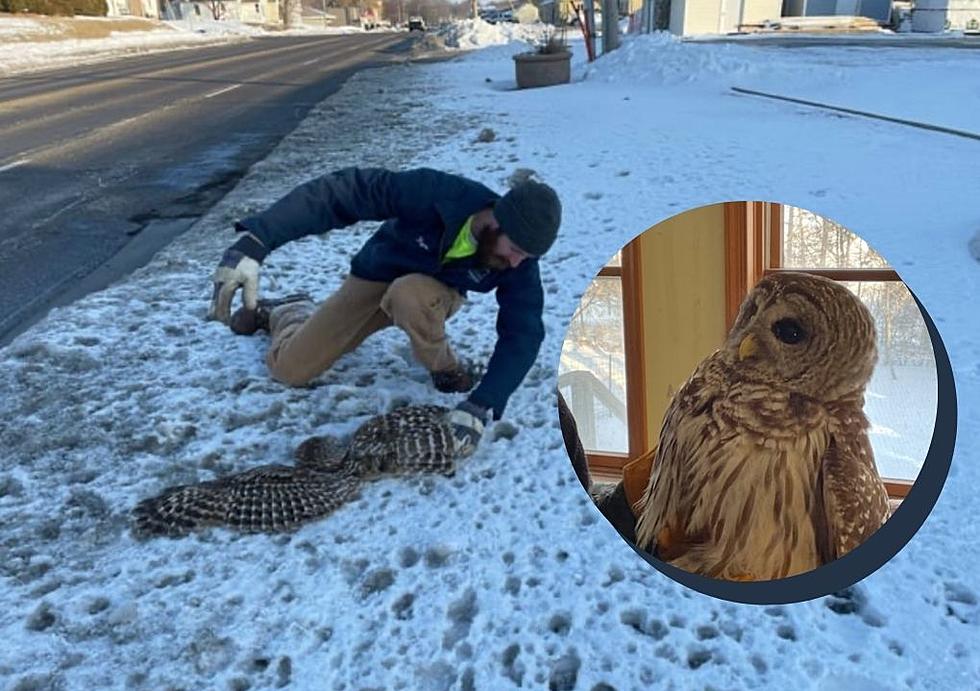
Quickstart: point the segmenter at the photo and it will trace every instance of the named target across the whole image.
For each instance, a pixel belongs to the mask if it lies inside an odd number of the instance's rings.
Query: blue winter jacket
[[[328,174],[299,186],[262,213],[245,218],[235,226],[258,237],[270,251],[294,239],[370,220],[385,221],[352,259],[351,274],[365,280],[390,282],[409,273],[429,274],[465,295],[468,290],[480,292],[495,290],[499,308],[496,325],[498,339],[481,382],[468,398],[475,404],[493,410],[495,419],[499,419],[511,394],[519,386],[535,360],[544,337],[542,317],[543,295],[537,258],[526,258],[517,268],[498,271],[479,266],[473,257],[440,263],[464,223],[473,213],[493,205],[499,196],[485,186],[462,177],[430,169],[399,171],[350,168]]]

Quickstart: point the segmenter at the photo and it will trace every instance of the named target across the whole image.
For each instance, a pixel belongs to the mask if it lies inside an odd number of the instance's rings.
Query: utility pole
[[[287,29],[299,27],[302,23],[302,7],[301,0],[284,0],[284,25]]]
[[[619,47],[618,16],[618,0],[601,0],[602,4],[602,13],[603,17],[602,26],[602,42],[604,55]]]

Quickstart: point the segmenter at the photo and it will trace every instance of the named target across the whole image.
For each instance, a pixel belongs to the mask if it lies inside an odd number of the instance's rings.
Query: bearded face
[[[476,254],[477,260],[481,266],[492,270],[501,271],[510,268],[510,263],[506,257],[501,255],[498,250],[500,239],[503,234],[499,229],[486,228],[478,237],[478,245]]]
[[[531,256],[512,241],[501,229],[493,214],[493,210],[489,208],[473,215],[471,230],[477,239],[477,247],[476,258],[481,266],[494,270],[500,271],[519,266],[523,261]]]

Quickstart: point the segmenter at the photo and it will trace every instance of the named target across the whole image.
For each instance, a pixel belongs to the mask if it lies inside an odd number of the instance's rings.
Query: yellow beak
[[[739,362],[754,356],[758,353],[759,349],[758,343],[754,336],[748,335],[741,341],[738,352]]]

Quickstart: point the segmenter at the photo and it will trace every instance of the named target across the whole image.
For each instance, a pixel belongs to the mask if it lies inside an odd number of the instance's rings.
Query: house
[[[239,21],[246,24],[265,25],[280,24],[279,0],[223,0],[216,2],[209,0],[162,0],[163,6],[162,18],[176,20],[192,20],[196,19],[215,20],[214,10],[218,11],[218,19]]]
[[[912,30],[918,32],[940,32],[948,29],[975,32],[980,31],[980,0],[917,0],[912,10]]]
[[[785,0],[783,15],[788,16],[800,17],[813,16],[850,16],[871,18],[883,24],[889,23],[891,19],[892,0]]]
[[[123,17],[127,16],[151,18],[159,18],[160,16],[156,0],[107,0],[107,17]]]
[[[670,0],[669,30],[677,35],[718,34],[737,32],[741,26],[749,24],[761,24],[768,20],[778,20],[782,13],[783,0]]]
[[[523,24],[534,23],[540,21],[540,13],[537,7],[531,3],[527,2],[520,6],[513,12],[513,16],[516,21]]]
[[[537,5],[540,21],[551,24],[559,24],[560,17],[559,13],[560,9],[560,3],[555,0],[540,0]]]
[[[357,26],[360,22],[360,10],[356,7],[347,7],[325,6],[319,8],[303,4],[302,20],[305,25],[313,27],[322,27]]]

